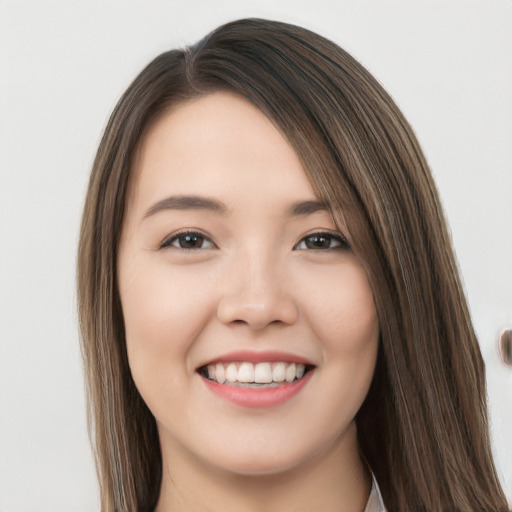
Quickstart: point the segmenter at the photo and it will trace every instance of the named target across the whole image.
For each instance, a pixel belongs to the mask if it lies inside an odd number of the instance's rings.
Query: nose
[[[276,260],[271,256],[265,259],[253,254],[244,260],[230,266],[223,278],[221,287],[222,291],[217,310],[217,316],[220,321],[226,324],[244,324],[254,330],[261,330],[272,324],[291,325],[297,321],[299,312],[290,283],[279,269]]]

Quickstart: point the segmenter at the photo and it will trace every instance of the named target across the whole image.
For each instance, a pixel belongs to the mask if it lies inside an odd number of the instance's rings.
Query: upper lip
[[[311,360],[295,354],[281,351],[257,351],[242,350],[238,351],[234,351],[217,356],[202,364],[197,368],[200,368],[211,364],[227,362],[248,362],[252,363],[269,362],[291,362],[312,366],[316,366]]]

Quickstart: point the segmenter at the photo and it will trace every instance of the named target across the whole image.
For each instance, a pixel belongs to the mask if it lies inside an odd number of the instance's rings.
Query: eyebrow
[[[306,215],[314,213],[318,211],[328,211],[327,205],[323,202],[319,201],[304,201],[300,202],[294,203],[290,209],[290,216],[299,216]]]
[[[205,210],[225,215],[229,213],[228,207],[223,203],[215,199],[201,196],[187,195],[178,195],[176,196],[170,196],[159,201],[149,208],[144,216],[146,218],[154,215],[159,212],[167,210]],[[295,202],[289,209],[288,216],[302,216],[311,214],[320,211],[328,211],[327,205],[324,202],[312,200]]]
[[[149,208],[144,217],[145,218],[149,217],[161,211],[168,210],[206,210],[226,215],[229,209],[224,204],[217,200],[210,198],[198,196],[179,195],[177,196],[170,196],[159,201]]]

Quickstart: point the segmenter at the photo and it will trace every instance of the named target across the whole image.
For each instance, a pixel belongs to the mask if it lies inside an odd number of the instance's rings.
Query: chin
[[[275,476],[289,471],[300,465],[301,461],[268,460],[268,458],[263,459],[254,459],[241,461],[229,464],[225,464],[224,470],[233,474],[245,477]]]
[[[236,456],[227,458],[220,460],[216,457],[209,462],[220,469],[232,474],[242,476],[274,476],[291,471],[296,468],[300,467],[313,457],[307,453],[298,453],[295,447],[292,453],[287,453],[283,450],[276,454],[276,449],[268,450],[258,450],[258,454],[253,450],[245,451],[232,449]]]

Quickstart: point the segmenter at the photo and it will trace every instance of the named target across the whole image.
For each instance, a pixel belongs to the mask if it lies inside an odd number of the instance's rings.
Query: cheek
[[[308,299],[309,307],[305,308],[309,311],[310,321],[318,337],[322,343],[326,357],[357,358],[368,351],[374,351],[378,343],[379,329],[372,293],[362,268],[355,265],[345,267],[334,279],[325,280],[326,286],[309,295]]]
[[[208,301],[209,293],[204,293],[192,277],[185,272],[171,272],[168,265],[151,263],[151,255],[134,259],[120,266],[119,283],[122,307],[125,324],[127,351],[133,377],[138,387],[157,381],[162,385],[167,386],[174,376],[180,379],[185,372],[194,370],[186,366],[186,354],[213,310]]]
[[[310,320],[316,338],[320,341],[323,357],[318,378],[323,384],[322,400],[313,406],[312,414],[322,417],[324,423],[333,436],[339,434],[339,429],[353,421],[367,394],[373,377],[377,355],[379,339],[379,327],[372,294],[365,275],[361,268],[355,268],[331,281],[328,293],[311,297]]]

